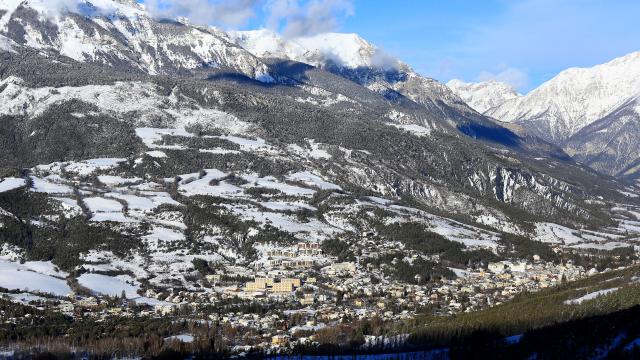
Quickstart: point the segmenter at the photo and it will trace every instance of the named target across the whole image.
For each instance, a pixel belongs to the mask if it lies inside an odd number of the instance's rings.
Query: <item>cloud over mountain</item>
[[[352,0],[192,0],[188,1],[166,0],[144,0],[144,4],[148,11],[156,17],[173,19],[181,17],[186,18],[195,23],[221,26],[227,28],[237,28],[245,26],[248,22],[259,14],[265,16],[265,26],[277,31],[288,37],[308,36],[336,30],[344,18],[354,14],[354,6]],[[62,2],[73,2],[78,0],[58,0]]]
[[[194,0],[186,1],[164,0],[145,0],[144,3],[146,8],[153,16],[158,17],[174,19],[180,17],[184,17],[195,23],[202,24],[219,25],[225,27],[237,27],[245,25],[249,20],[255,16],[256,7],[262,3],[262,0],[235,0],[231,1],[223,0]]]
[[[289,0],[269,0],[264,7],[269,16],[266,24],[272,29],[281,31],[284,36],[289,37],[296,37],[313,35],[336,30],[339,26],[340,20],[354,14],[354,6],[351,0],[313,0],[309,1]]]

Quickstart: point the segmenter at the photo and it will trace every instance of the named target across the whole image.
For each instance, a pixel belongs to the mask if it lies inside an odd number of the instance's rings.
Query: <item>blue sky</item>
[[[521,92],[526,93],[562,70],[574,66],[592,66],[640,49],[640,0],[408,0],[402,1],[370,0],[147,0],[168,7],[179,7],[180,12],[197,20],[229,28],[251,29],[269,27],[291,34],[331,31],[354,32],[409,64],[422,74],[443,81],[458,78],[467,81],[495,79],[511,83]]]
[[[445,81],[455,78],[472,81],[496,78],[510,82],[522,92],[526,92],[554,76],[563,69],[574,66],[591,66],[640,49],[640,0],[525,0],[521,1],[491,0],[470,1],[454,0],[437,1],[427,0],[412,0],[400,2],[369,0],[355,0],[354,15],[344,20],[342,31],[356,32],[412,65],[419,73]]]

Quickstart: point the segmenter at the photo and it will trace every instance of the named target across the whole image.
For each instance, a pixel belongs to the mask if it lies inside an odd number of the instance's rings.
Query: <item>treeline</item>
[[[522,259],[531,260],[534,255],[538,255],[544,261],[557,263],[560,259],[559,255],[552,250],[549,245],[541,242],[532,240],[526,237],[508,233],[503,233],[499,242],[503,247],[500,252],[500,255],[512,259]]]
[[[351,249],[351,245],[349,243],[338,238],[332,238],[326,240],[322,242],[321,246],[323,253],[331,256],[335,256],[339,262],[355,261],[356,257],[354,253]]]
[[[449,346],[458,342],[462,342],[478,333],[492,333],[504,337],[515,335],[565,322],[597,316],[602,316],[613,312],[631,308],[640,304],[640,285],[633,283],[632,279],[639,273],[637,267],[629,270],[608,273],[603,275],[563,284],[555,288],[545,289],[535,293],[523,293],[516,296],[513,300],[501,305],[481,311],[461,314],[451,317],[442,317],[426,316],[415,321],[416,329],[411,336],[411,343],[432,346]],[[614,293],[575,305],[568,305],[563,302],[569,299],[574,299],[601,289],[619,287]]]
[[[599,250],[595,249],[577,250],[567,252],[562,256],[566,260],[571,260],[574,265],[581,266],[586,269],[595,268],[599,271],[602,271],[606,269],[614,269],[627,266],[632,265],[635,260],[638,260],[638,256],[633,246],[629,246],[610,250]]]
[[[452,279],[456,277],[455,273],[441,264],[436,262],[417,257],[407,261],[405,253],[398,251],[385,253],[376,257],[369,257],[361,260],[361,264],[365,266],[372,265],[382,270],[384,274],[396,280],[412,284],[423,284],[445,278]]]
[[[109,317],[101,320],[89,318],[75,320],[57,312],[42,310],[0,299],[0,309],[3,321],[12,318],[14,322],[4,321],[0,324],[0,347],[17,349],[15,356],[19,358],[34,358],[65,359],[79,356],[85,358],[105,359],[134,357],[161,358],[168,354],[195,354],[206,357],[219,358],[226,352],[229,345],[233,345],[222,338],[231,338],[238,334],[226,326],[169,317],[159,318],[137,317],[126,318],[122,317]],[[195,341],[191,343],[184,343],[170,340],[171,336],[186,333],[193,334]]]

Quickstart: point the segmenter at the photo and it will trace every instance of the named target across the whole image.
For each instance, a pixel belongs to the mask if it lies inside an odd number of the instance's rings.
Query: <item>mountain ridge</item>
[[[480,106],[487,109],[482,113],[503,122],[517,125],[520,134],[532,134],[561,147],[578,161],[582,162],[605,174],[619,177],[624,180],[636,178],[638,155],[634,149],[640,140],[640,132],[634,125],[635,111],[633,107],[623,110],[630,102],[635,102],[640,93],[640,52],[633,52],[605,63],[588,68],[568,68],[526,95],[502,101],[479,91],[473,92],[463,88],[487,86],[482,84],[461,84],[455,82],[451,84],[469,104],[481,104],[491,101],[499,104],[495,106]],[[608,130],[604,128],[605,124],[609,126]]]
[[[445,84],[449,87],[468,104],[477,111],[484,114],[491,109],[501,105],[509,100],[522,96],[511,86],[505,83],[493,80],[474,83],[466,83],[458,79],[454,79]]]
[[[542,138],[556,142],[562,142],[585,126],[601,118],[631,97],[640,94],[640,52],[633,52],[605,63],[588,68],[571,68],[563,71],[552,79],[544,83],[523,97],[508,101],[497,107],[490,110],[485,114],[502,121],[521,123],[535,123],[528,127]]]

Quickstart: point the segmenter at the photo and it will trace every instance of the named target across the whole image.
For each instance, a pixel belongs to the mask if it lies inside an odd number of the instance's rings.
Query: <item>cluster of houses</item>
[[[488,264],[485,269],[454,269],[458,278],[448,280],[444,279],[420,285],[405,284],[391,279],[380,270],[360,265],[356,262],[339,262],[323,254],[318,244],[301,243],[287,249],[272,249],[267,252],[266,260],[254,267],[228,266],[214,274],[209,274],[198,290],[184,289],[167,294],[148,289],[144,292],[145,303],[137,304],[135,299],[116,302],[112,299],[103,300],[99,297],[79,297],[57,301],[55,306],[58,311],[74,316],[175,316],[188,314],[191,319],[201,317],[240,329],[253,329],[247,333],[256,334],[264,346],[277,348],[291,345],[295,334],[311,332],[355,319],[379,318],[383,321],[396,321],[413,318],[421,309],[432,308],[435,314],[444,315],[473,311],[496,305],[511,299],[518,293],[537,290],[594,274],[594,269],[588,271],[572,264],[557,264],[542,262],[537,256],[531,262],[519,261],[502,261]],[[270,313],[259,316],[251,313],[209,312],[212,306],[233,303],[269,303]]]
[[[294,248],[276,249],[268,251],[267,254],[268,259],[265,265],[266,269],[274,269],[278,268],[282,269],[299,270],[309,269],[316,265],[316,260],[322,253],[322,251],[319,243],[311,243],[299,242]]]

